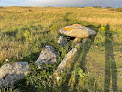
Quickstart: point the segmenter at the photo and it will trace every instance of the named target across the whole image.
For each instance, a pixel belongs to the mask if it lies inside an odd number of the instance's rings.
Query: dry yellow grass
[[[1,32],[5,32],[10,31],[11,33],[12,28],[15,29],[20,27],[24,25],[26,26],[31,25],[37,25],[41,24],[40,25],[45,28],[44,29],[40,31],[46,30],[50,25],[55,25],[53,24],[60,25],[60,27],[63,27],[67,23],[66,21],[71,20],[76,20],[85,22],[90,23],[96,25],[103,24],[101,25],[109,24],[111,27],[112,28],[120,30],[122,29],[122,13],[120,12],[111,11],[107,9],[98,9],[90,7],[80,8],[74,8],[56,7],[58,8],[50,7],[3,7],[5,8],[0,8],[0,28]],[[10,58],[15,56],[19,50],[18,48],[20,48],[19,46],[21,46],[22,47],[20,42],[9,42],[9,46],[7,40],[5,44],[5,40],[1,40],[0,51],[0,61],[6,60],[4,59],[6,58]],[[8,46],[8,49],[6,49],[6,46]],[[64,21],[66,20],[64,19],[68,19],[69,20]],[[71,29],[67,29],[65,30],[69,30]],[[15,48],[16,46],[17,48]]]
[[[30,7],[26,8],[20,7],[5,7],[0,9],[1,23],[0,29],[1,29],[9,25],[9,26],[12,25],[12,26],[17,25],[24,25],[29,23],[33,23],[37,24],[40,23],[45,26],[48,25],[52,24],[53,21],[57,20],[62,20],[66,13],[68,12],[72,13],[67,16],[72,19],[76,19],[80,21],[86,21],[91,23],[102,24],[108,24],[113,26],[118,25],[122,25],[122,13],[120,12],[111,11],[107,9],[98,9],[90,7],[86,8],[54,8],[38,7]]]

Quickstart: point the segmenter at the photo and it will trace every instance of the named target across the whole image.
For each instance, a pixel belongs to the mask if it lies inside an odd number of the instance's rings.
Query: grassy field
[[[107,91],[114,92],[118,92],[122,91],[122,62],[121,64],[122,58],[122,12],[113,11],[110,9],[87,7],[82,8],[72,7],[67,8],[63,7],[56,7],[58,8],[52,7],[0,7],[0,66],[8,62],[22,61],[26,61],[31,63],[32,70],[30,74],[15,87],[15,86],[9,89],[5,89],[2,91],[19,92],[27,92],[25,91],[34,92],[63,92],[104,92],[102,91],[109,92]],[[72,40],[68,42],[67,46],[64,49],[62,46],[58,45],[57,41],[59,36],[58,29],[71,24],[77,24],[77,23],[93,29],[97,32],[97,36],[91,37],[92,41],[84,44],[79,50],[79,51],[73,58],[69,63],[70,69],[68,66],[68,72],[60,74],[61,80],[57,81],[54,77],[50,77],[59,64],[65,56],[67,52],[71,50],[75,46]],[[47,45],[52,45],[60,54],[58,57],[58,64],[46,65],[50,70],[38,70],[33,64],[38,57],[42,49]],[[8,60],[10,61],[6,61],[6,57]]]

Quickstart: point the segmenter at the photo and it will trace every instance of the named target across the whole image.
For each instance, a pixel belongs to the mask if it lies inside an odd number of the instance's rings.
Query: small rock
[[[44,63],[48,64],[52,63],[56,63],[57,62],[56,57],[58,54],[57,52],[56,54],[56,52],[52,46],[48,45],[47,47],[46,45],[43,51],[42,50],[39,57],[36,61],[35,63],[37,63],[39,69],[41,69],[41,66],[40,65]]]
[[[25,77],[29,72],[30,70],[28,62],[15,62],[13,63],[8,63],[4,65],[0,68],[0,89],[10,87],[21,79]]]
[[[77,37],[74,39],[74,43],[76,43],[80,42],[80,39],[82,39]]]
[[[67,42],[67,40],[62,36],[60,36],[58,40],[58,43],[64,47],[66,46]]]
[[[82,43],[77,43],[75,47],[76,48],[78,49],[79,48],[84,44]]]
[[[86,39],[88,38],[84,39],[83,40],[82,42],[84,43],[88,41],[91,41],[91,39]]]

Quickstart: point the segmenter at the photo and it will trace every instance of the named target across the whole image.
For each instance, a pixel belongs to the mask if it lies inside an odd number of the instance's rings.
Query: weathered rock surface
[[[27,74],[28,74],[30,70],[28,62],[15,62],[13,63],[8,63],[4,65],[0,68],[0,89],[9,87],[16,83],[17,82],[21,79],[25,77],[26,75]]]
[[[67,39],[66,39],[62,36],[60,36],[58,40],[58,44],[63,45],[61,46],[65,47],[67,43]]]
[[[59,29],[59,32],[64,35],[73,37],[82,38],[87,37],[93,35],[97,34],[96,33],[95,31],[89,28],[83,26],[79,24],[72,24],[74,25],[64,27],[64,28]]]
[[[52,46],[48,45],[47,47],[46,45],[43,51],[41,51],[39,58],[35,61],[37,62],[34,62],[38,64],[38,68],[41,69],[40,65],[44,63],[48,64],[52,63],[56,63],[57,62],[56,57],[58,55]]]
[[[54,72],[56,73],[63,69],[68,61],[73,57],[78,50],[78,49],[82,44],[83,43],[79,43],[74,47],[76,48],[74,48],[66,54],[65,58],[63,60],[58,67],[58,69]]]

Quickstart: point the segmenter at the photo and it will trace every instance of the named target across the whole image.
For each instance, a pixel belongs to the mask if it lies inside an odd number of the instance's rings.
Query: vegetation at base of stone
[[[63,7],[63,8],[59,7],[55,8],[56,7],[0,7],[0,21],[1,19],[0,26],[0,66],[8,62],[23,61],[28,61],[31,65],[32,70],[29,75],[22,80],[16,85],[7,89],[3,89],[2,92],[25,92],[29,91],[31,92],[50,91],[55,92],[60,91],[69,92],[73,91],[73,92],[77,91],[81,92],[81,89],[83,92],[96,91],[103,92],[104,90],[108,91],[117,91],[115,90],[121,91],[121,85],[122,87],[121,80],[122,82],[121,73],[121,62],[122,57],[121,53],[122,49],[122,30],[122,13],[117,10],[111,11],[111,8],[104,9],[102,8],[96,8],[90,7],[78,8],[74,7],[68,8]],[[65,56],[75,45],[71,39],[69,41],[65,48],[57,43],[59,35],[57,30],[71,24],[80,24],[87,27],[94,29],[98,34],[94,37],[88,37],[93,40],[83,45],[83,46],[79,51],[75,58],[71,60],[71,71],[65,71],[59,76],[61,80],[57,80],[54,76],[51,76]],[[59,62],[57,64],[47,65],[42,65],[43,69],[38,70],[36,66],[33,64],[38,57],[41,51],[46,45],[51,45],[58,51],[59,55],[57,58]],[[6,57],[8,60],[10,61],[6,61]],[[111,62],[112,59],[115,62]],[[70,39],[68,36],[67,39]]]
[[[99,88],[98,89],[97,82],[94,77],[92,77],[83,73],[83,70],[79,67],[78,67],[72,71],[69,72],[68,70],[62,71],[59,75],[58,77],[61,79],[59,79],[54,76],[53,77],[53,73],[57,67],[55,66],[57,65],[53,64],[48,65],[44,64],[42,65],[42,69],[40,70],[33,64],[30,65],[30,66],[32,70],[31,71],[26,77],[25,79],[20,80],[18,84],[8,89],[5,89],[1,91],[4,92],[28,92],[26,91],[33,92],[58,92],[56,91],[61,92],[77,92],[77,91],[79,92],[84,91],[82,92],[97,91],[101,91],[103,90]],[[71,80],[67,81],[67,79],[68,77]],[[71,76],[69,75],[72,75],[71,78],[69,77]]]

